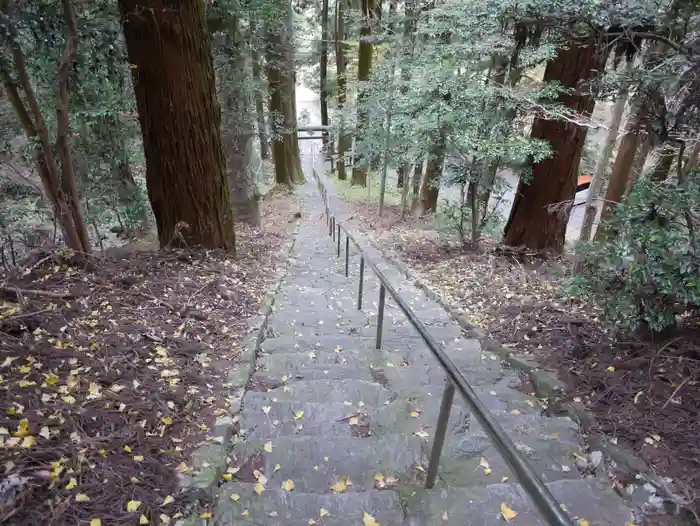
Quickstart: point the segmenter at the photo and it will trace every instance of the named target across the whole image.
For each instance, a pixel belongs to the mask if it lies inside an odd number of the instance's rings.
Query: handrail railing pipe
[[[346,236],[345,251],[345,277],[348,277],[349,273],[349,241],[350,243],[349,237]]]
[[[426,488],[434,487],[455,391],[459,393],[489,437],[503,459],[507,462],[515,476],[549,524],[555,526],[573,526],[573,523],[527,460],[519,451],[498,422],[481,401],[467,381],[447,355],[429,333],[428,329],[394,288],[384,274],[366,254],[358,242],[349,232],[347,228],[339,223],[331,212],[327,191],[321,191],[327,213],[331,218],[332,230],[334,241],[337,235],[337,256],[340,257],[340,243],[341,231],[346,234],[346,276],[348,267],[349,247],[350,241],[358,249],[360,257],[360,282],[358,292],[358,309],[362,308],[363,285],[365,265],[369,266],[377,277],[380,283],[376,344],[376,349],[381,349],[386,293],[390,295],[421,337],[446,374],[446,385],[443,393],[429,465],[427,471]],[[314,170],[314,175],[323,188],[318,174]]]

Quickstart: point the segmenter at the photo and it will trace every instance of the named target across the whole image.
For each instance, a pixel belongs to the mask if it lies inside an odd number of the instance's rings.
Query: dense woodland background
[[[261,205],[269,194],[289,193],[305,181],[297,129],[305,123],[298,116],[296,89],[302,85],[319,92],[327,175],[342,192],[367,190],[380,214],[391,208],[407,224],[417,217],[432,219],[464,252],[478,251],[486,244],[507,257],[548,259],[565,265],[559,295],[584,299],[613,338],[631,334],[654,341],[696,329],[700,292],[700,31],[700,4],[690,0],[531,0],[523,3],[506,0],[247,0],[1,0],[0,9],[2,96],[0,103],[2,147],[0,161],[0,258],[5,277],[15,276],[56,249],[77,268],[89,268],[96,255],[144,241],[167,247],[236,250],[236,231],[268,227]],[[566,242],[567,224],[575,206],[579,176],[592,176],[577,240]],[[510,182],[517,181],[510,207],[502,207]],[[696,367],[682,385],[697,390]],[[12,303],[3,303],[4,318],[17,314]],[[690,359],[698,361],[697,346],[690,346]],[[17,297],[5,281],[2,290]]]

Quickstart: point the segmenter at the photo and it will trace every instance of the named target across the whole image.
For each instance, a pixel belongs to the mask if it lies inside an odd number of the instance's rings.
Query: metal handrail
[[[362,300],[365,262],[373,270],[380,282],[380,289],[377,326],[376,348],[381,349],[385,297],[387,291],[410,322],[414,326],[429,349],[440,364],[447,376],[445,389],[443,395],[426,480],[426,488],[434,487],[439,463],[454,395],[456,389],[470,408],[503,459],[507,462],[515,476],[534,503],[543,517],[553,526],[570,526],[574,524],[527,460],[520,452],[490,411],[484,405],[459,370],[429,333],[427,328],[390,283],[386,276],[366,254],[358,242],[330,211],[328,194],[314,167],[313,174],[324,203],[329,233],[337,243],[337,257],[341,254],[341,232],[345,232],[345,275],[348,276],[350,240],[360,253],[360,279],[358,295],[358,310],[362,308]]]

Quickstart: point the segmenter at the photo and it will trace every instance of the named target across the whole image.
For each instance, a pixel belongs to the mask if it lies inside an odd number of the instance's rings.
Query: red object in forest
[[[577,192],[584,190],[589,188],[592,180],[592,176],[588,175],[580,175],[578,177],[576,191]]]

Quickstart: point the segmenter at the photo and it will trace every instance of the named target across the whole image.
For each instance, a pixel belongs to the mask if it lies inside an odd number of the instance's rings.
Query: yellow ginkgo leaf
[[[126,507],[126,511],[129,512],[134,512],[138,510],[141,505],[141,501],[133,500],[131,500],[127,502]]]
[[[442,515],[441,518],[444,521],[448,521],[449,518],[448,513],[446,510]]]
[[[274,472],[276,472],[280,470],[281,469],[281,465],[280,464],[276,464],[274,468]]]
[[[430,435],[428,433],[422,430],[416,432],[413,434],[421,438],[426,438]]]
[[[160,514],[159,517],[161,523],[166,525],[170,523],[171,521],[171,517],[165,514]]]
[[[286,382],[288,380],[288,376],[287,375],[283,375],[281,378],[283,382]]]
[[[508,521],[514,519],[518,514],[518,513],[511,509],[507,504],[503,503],[500,505],[501,514],[506,521]]]
[[[385,478],[383,474],[381,473],[376,473],[374,477],[375,480],[379,482],[384,481]]]
[[[174,503],[174,497],[173,499],[172,495],[167,495],[164,500],[161,506],[164,506],[172,503],[173,501]]]
[[[264,445],[264,450],[267,452],[272,452],[272,450],[273,446],[271,441],[267,441]]]
[[[76,494],[75,498],[76,502],[86,502],[90,500],[89,496],[85,494],[81,493],[77,494]]]
[[[294,412],[294,420],[297,420],[303,418],[304,414],[304,412],[303,410],[299,410]]]
[[[235,502],[239,501],[240,499],[240,495],[235,493],[233,494],[232,494],[230,498]]]
[[[264,406],[263,408],[262,406],[262,410],[265,414],[269,414],[269,413],[271,410],[271,406]]]
[[[249,513],[247,509],[245,510],[241,513],[241,516],[248,516]]]
[[[287,491],[291,491],[295,489],[295,484],[293,480],[289,479],[282,483],[281,488]]]
[[[585,519],[580,518],[579,520],[578,518],[578,525],[581,526],[589,526],[589,522]]]
[[[261,483],[259,482],[255,485],[254,490],[260,496],[265,489],[265,486]]]
[[[372,515],[369,514],[365,511],[363,515],[363,525],[366,526],[380,526],[380,523],[377,522]]]
[[[320,513],[320,517],[324,517],[329,515],[329,511],[328,510],[324,508],[320,508],[319,515]]]
[[[90,526],[102,526],[102,522],[101,519],[97,518],[92,518],[94,519],[90,519]]]
[[[418,465],[414,468],[417,470],[423,472],[425,472],[425,468],[421,465]]]
[[[233,479],[233,475],[230,473],[224,473],[222,476],[223,480],[227,481],[231,481]]]
[[[65,487],[66,490],[70,490],[75,488],[77,485],[77,481],[75,478],[71,477],[69,480],[68,484]]]
[[[307,522],[308,525],[311,526],[317,524],[315,520],[313,519],[309,519]]]
[[[341,493],[345,491],[346,490],[348,486],[348,482],[346,477],[342,477],[336,481],[330,488],[333,492],[337,493]]]
[[[144,460],[144,456],[140,455],[135,455],[134,457],[133,455],[133,460],[137,462],[142,462]]]
[[[142,514],[139,519],[139,525],[146,525],[150,523],[150,522],[146,516]]]
[[[162,422],[167,425],[171,425],[173,421],[171,417],[169,416],[165,416],[161,418],[161,420]]]
[[[212,516],[213,515],[209,512],[205,512],[200,514],[200,518],[206,519],[210,519]]]
[[[565,504],[561,503],[560,506],[563,511],[568,512],[568,510]]]
[[[606,369],[607,372],[615,372],[615,367],[611,365],[612,366],[608,366]]]
[[[414,418],[419,418],[420,415],[419,412],[415,411],[412,411],[410,414],[411,417]]]

